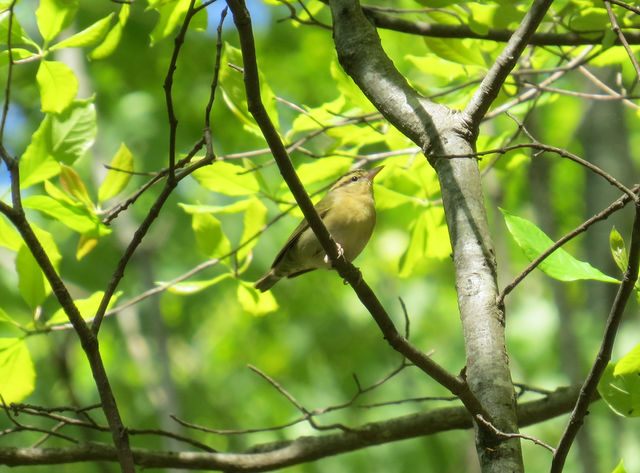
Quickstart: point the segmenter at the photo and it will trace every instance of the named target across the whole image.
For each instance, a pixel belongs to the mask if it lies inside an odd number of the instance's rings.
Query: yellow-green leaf
[[[88,206],[93,208],[93,203],[85,186],[82,180],[75,170],[66,165],[62,164],[61,167],[60,183],[63,189],[64,189],[72,196],[76,199],[82,202]]]
[[[0,338],[0,393],[5,404],[20,402],[25,398],[34,390],[35,376],[34,366],[25,342],[24,338]]]
[[[51,46],[49,49],[53,50],[72,47],[82,47],[93,46],[102,40],[106,34],[109,28],[111,20],[115,14],[112,13],[107,16],[99,20],[83,30]]]
[[[272,293],[269,291],[263,293],[257,290],[250,284],[240,280],[238,287],[237,294],[238,300],[244,310],[255,316],[261,316],[278,309],[278,305]]]
[[[42,60],[36,74],[36,78],[40,91],[42,112],[61,113],[70,105],[75,97],[78,90],[78,81],[74,73],[66,64],[56,61],[50,61]]]
[[[134,170],[132,153],[123,142],[120,147],[112,159],[106,176],[98,191],[98,201],[102,202],[113,197],[122,191],[126,186],[130,180]]]

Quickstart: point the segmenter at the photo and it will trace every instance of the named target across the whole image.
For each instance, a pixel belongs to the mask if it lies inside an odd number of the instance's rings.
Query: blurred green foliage
[[[185,429],[168,416],[216,429],[254,429],[284,425],[301,415],[294,406],[247,366],[253,365],[276,380],[307,409],[321,409],[349,401],[357,392],[354,374],[363,388],[385,377],[401,363],[350,289],[334,273],[316,272],[279,283],[270,294],[258,294],[250,284],[266,270],[300,216],[246,107],[237,39],[229,14],[223,26],[219,82],[211,118],[212,146],[220,160],[181,182],[130,263],[100,333],[100,347],[125,424],[133,428],[163,428],[191,436],[219,450],[241,450],[256,444],[317,433],[306,424],[247,435],[214,435]],[[34,19],[35,1],[17,3],[11,37],[14,62],[4,143],[20,160],[24,205],[44,247],[70,289],[84,317],[91,318],[125,246],[154,201],[158,185],[151,187],[107,226],[101,219],[168,165],[169,129],[163,86],[177,34],[189,3],[183,0],[127,3],[41,0]],[[372,161],[386,166],[376,181],[378,224],[372,241],[356,263],[400,328],[406,324],[400,298],[406,307],[412,341],[453,373],[466,364],[448,238],[436,175],[412,143],[383,121],[338,65],[329,30],[287,19],[291,11],[278,1],[248,1],[254,20],[264,102],[288,145],[303,140],[290,155],[306,188],[317,199],[333,180],[354,165]],[[5,400],[50,406],[94,404],[98,396],[81,348],[28,249],[6,219],[0,216],[0,371],[0,390]],[[492,225],[501,286],[508,283],[548,244],[615,200],[616,192],[579,166],[552,155],[518,150],[482,157],[487,210]],[[595,356],[616,285],[593,281],[558,282],[537,270],[506,299],[508,347],[514,381],[546,390],[581,381]],[[539,141],[566,148],[603,168],[628,185],[638,180],[640,131],[637,109],[549,91],[510,109]],[[414,87],[450,107],[463,107],[501,50],[502,43],[467,39],[418,38],[381,30],[383,46]],[[295,472],[364,471],[477,471],[472,432],[452,432],[373,448],[288,469]],[[222,6],[220,1],[195,15],[178,59],[172,91],[178,125],[176,149],[182,159],[202,136],[216,55],[216,32]],[[409,367],[350,406],[318,417],[318,423],[360,424],[447,405],[450,401],[416,401],[370,408],[364,405],[413,398],[448,396],[447,391],[415,369]],[[380,3],[382,7],[431,9],[403,15],[405,19],[469,26],[475,33],[516,26],[530,2],[405,1]],[[584,263],[585,278],[620,279],[619,264],[631,214],[623,211],[612,218],[620,232],[608,246],[609,220],[565,246],[552,276],[569,281],[566,264]],[[597,471],[611,471],[622,457],[629,471],[638,471],[639,430],[598,403],[586,422]],[[531,48],[520,68],[539,72],[510,76],[494,107],[510,103],[549,70],[584,52],[584,47]],[[543,27],[567,31],[609,32],[607,11],[584,0],[556,1]],[[612,46],[607,32],[602,46],[595,46],[589,70],[605,82],[632,83],[635,73],[623,48]],[[502,114],[482,124],[477,151],[500,148],[519,138],[517,122]],[[639,343],[640,329],[635,301],[619,333],[615,359],[621,358]],[[552,445],[561,436],[566,416],[523,430]],[[597,84],[575,70],[552,84],[555,89],[595,92]],[[0,86],[7,88],[9,13],[0,16]],[[551,460],[547,452],[524,442],[527,471],[543,471]],[[210,264],[186,280],[128,307],[122,305],[206,262]],[[192,448],[153,436],[133,435],[133,445],[159,449]],[[319,0],[310,0],[299,18],[328,24],[331,16]],[[115,466],[75,464],[55,467],[60,472],[115,471]],[[41,434],[27,433],[3,437],[2,445],[31,445]],[[82,439],[110,440],[107,435],[66,427],[64,432]],[[2,200],[10,203],[8,171],[0,169]],[[585,471],[578,454],[571,455],[566,471]],[[622,26],[637,21],[630,12],[618,11]],[[504,208],[506,219],[518,244],[512,239],[498,207]],[[46,446],[67,445],[63,439],[50,438]],[[12,426],[3,416],[0,429]],[[606,376],[617,376],[613,364]],[[104,424],[97,410],[92,418]]]

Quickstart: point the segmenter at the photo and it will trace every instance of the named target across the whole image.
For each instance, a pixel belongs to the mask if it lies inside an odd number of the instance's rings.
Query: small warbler
[[[357,170],[349,172],[336,181],[323,198],[314,206],[338,247],[339,252],[349,261],[353,261],[361,252],[371,237],[376,221],[375,204],[372,183],[374,178],[383,167],[378,167],[369,171]],[[264,293],[283,277],[292,278],[315,269],[331,269],[331,265],[328,257],[307,222],[304,219],[291,235],[276,257],[269,271],[253,286]]]

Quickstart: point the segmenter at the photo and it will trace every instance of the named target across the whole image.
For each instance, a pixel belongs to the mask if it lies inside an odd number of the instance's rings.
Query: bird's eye
[[[352,182],[354,182],[358,181],[359,177],[358,179],[358,176],[353,176],[351,179]]]

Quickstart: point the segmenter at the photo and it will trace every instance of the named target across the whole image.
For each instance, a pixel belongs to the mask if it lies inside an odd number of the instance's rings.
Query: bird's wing
[[[309,226],[305,218],[298,226],[292,233],[283,247],[278,254],[277,254],[271,267],[275,267],[281,260],[289,249],[293,247],[301,235]],[[320,218],[324,219],[329,210],[327,209],[319,213]]]

